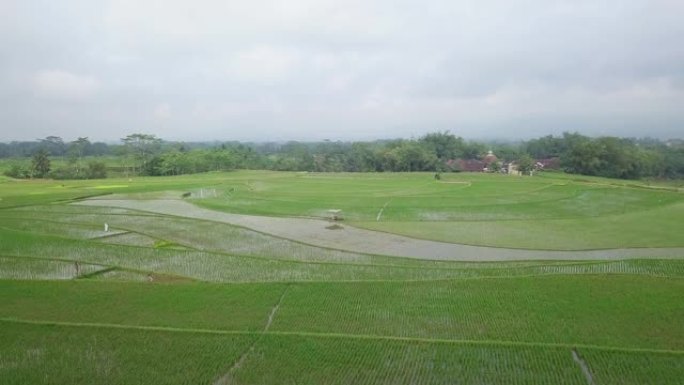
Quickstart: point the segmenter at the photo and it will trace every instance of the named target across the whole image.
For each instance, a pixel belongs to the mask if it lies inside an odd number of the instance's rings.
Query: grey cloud
[[[266,0],[250,2],[202,0],[190,3],[183,1],[26,1],[0,4],[0,140],[27,139],[54,134],[69,138],[80,135],[112,141],[134,131],[153,132],[170,139],[227,139],[258,140],[374,138],[417,135],[434,130],[448,129],[468,137],[524,137],[571,130],[594,134],[674,136],[683,119],[684,86],[684,3],[672,0],[546,1],[398,1]]]
[[[51,99],[81,99],[88,98],[94,95],[99,87],[100,83],[97,79],[90,76],[79,75],[60,70],[43,70],[37,72],[33,78],[33,86],[36,96]]]

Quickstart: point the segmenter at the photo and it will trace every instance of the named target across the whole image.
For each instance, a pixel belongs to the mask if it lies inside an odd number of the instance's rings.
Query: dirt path
[[[117,207],[191,218],[209,220],[241,226],[264,233],[301,242],[311,245],[370,254],[437,260],[472,261],[539,260],[586,260],[644,258],[684,258],[684,248],[651,248],[578,251],[553,251],[527,250],[472,246],[417,239],[342,225],[344,229],[333,231],[327,229],[330,225],[329,221],[315,219],[270,217],[227,213],[201,208],[181,200],[103,200],[91,199],[76,203],[81,205]]]

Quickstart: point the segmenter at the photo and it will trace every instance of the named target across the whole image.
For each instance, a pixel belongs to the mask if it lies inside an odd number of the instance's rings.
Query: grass
[[[340,337],[291,336],[269,335],[257,340],[255,335],[226,335],[206,333],[22,324],[3,322],[0,334],[0,376],[5,384],[49,384],[53,383],[86,384],[104,383],[149,384],[210,384],[224,377],[237,384],[291,383],[304,384],[397,384],[406,383],[445,384],[496,383],[519,384],[587,384],[581,372],[572,359],[569,349],[561,347],[540,348],[511,346],[489,346],[416,341],[351,339]],[[609,351],[598,349],[580,349],[582,356],[590,368],[597,384],[678,384],[684,373],[680,354]],[[238,368],[231,370],[231,366],[244,352],[248,352]]]
[[[253,340],[252,336],[221,336],[201,334],[89,328],[79,328],[3,323],[0,333],[0,382],[7,385],[38,384],[210,384],[233,363]]]
[[[0,324],[0,362],[0,370],[15,383],[42,383],[35,373],[50,373],[58,383],[95,383],[104,375],[113,380],[126,375],[120,368],[135,372],[148,383],[203,383],[226,375],[237,384],[282,383],[474,383],[584,383],[581,370],[572,360],[571,349],[577,347],[598,383],[675,384],[684,372],[684,335],[675,322],[683,317],[679,297],[684,281],[642,277],[573,277],[511,278],[501,280],[449,281],[438,283],[392,283],[242,284],[238,285],[77,282],[22,282],[0,281]],[[85,365],[87,375],[80,377],[66,368]],[[260,334],[271,315],[276,315],[268,332]],[[230,369],[243,353],[244,357],[237,368]],[[185,355],[204,357],[199,362]],[[143,360],[147,366],[142,367],[133,360]],[[154,349],[137,349],[154,343]],[[149,377],[156,371],[161,371],[160,377]],[[68,352],[58,356],[58,347]],[[200,369],[187,369],[188,365],[197,365]]]
[[[570,277],[517,278],[401,283],[325,283],[220,285],[199,283],[159,284],[102,282],[0,282],[0,318],[15,317],[20,319],[79,323],[95,323],[238,331],[259,331],[267,321],[269,312],[287,289],[270,330],[276,332],[297,332],[418,338],[425,339],[519,342],[523,343],[596,345],[611,347],[684,351],[684,330],[670,323],[684,316],[679,294],[684,290],[684,280],[641,277],[568,276]]]
[[[284,383],[311,384],[393,384],[410,383],[441,384],[500,383],[503,377],[507,384],[586,384],[585,380],[567,348],[543,348],[419,342],[415,341],[369,340],[272,335],[259,339],[252,350],[247,349],[256,339],[251,335],[219,335],[203,333],[60,326],[3,323],[0,335],[0,373],[4,384],[46,384],[55,383],[84,384],[102,383],[153,384],[210,384],[227,374],[232,383],[243,384]],[[661,353],[620,352],[595,349],[582,349],[581,354],[591,368],[597,384],[609,383],[632,384],[678,384],[683,373],[681,356]],[[245,351],[249,352],[239,368],[230,371],[231,366]],[[15,334],[23,337],[20,342],[14,339]]]
[[[30,259],[11,257],[4,257],[0,256],[0,277],[6,279],[33,280],[49,280],[72,279],[77,277],[75,264],[71,261],[49,260]],[[103,270],[106,266],[94,264],[80,263],[79,268],[80,274],[91,274],[95,272]]]
[[[606,346],[652,348],[684,350],[684,330],[672,325],[671,320],[684,318],[684,310],[679,293],[684,292],[684,283],[681,279],[667,280],[658,278],[614,276],[564,276],[558,277],[467,280],[434,282],[332,284],[328,283],[295,285],[290,290],[271,329],[287,331],[298,330],[347,334],[378,335],[459,340],[523,341],[528,342],[574,344],[594,344]]]
[[[684,212],[684,198],[681,193],[671,189],[659,189],[595,178],[588,180],[576,180],[559,177],[518,177],[482,174],[449,174],[440,181],[435,181],[430,174],[412,173],[405,174],[298,174],[253,181],[226,182],[219,197],[196,200],[197,204],[209,208],[239,213],[263,215],[324,217],[328,208],[342,209],[347,222],[360,227],[438,241],[504,247],[566,250],[635,247],[675,247],[684,245],[680,232],[684,229],[680,219]]]
[[[242,181],[228,182],[223,186],[231,189],[217,198],[211,197],[201,200],[200,204],[217,208],[222,207],[232,212],[253,213],[271,215],[289,215],[322,216],[328,208],[342,208],[349,220],[375,220],[381,207],[388,203],[381,218],[387,221],[416,219],[431,220],[433,216],[438,220],[455,219],[473,220],[484,219],[513,219],[522,217],[591,215],[584,208],[571,205],[565,206],[555,206],[553,213],[545,212],[545,202],[562,201],[589,194],[603,196],[598,191],[613,189],[627,192],[608,211],[621,210],[626,203],[637,205],[648,204],[648,200],[640,199],[641,191],[635,192],[612,187],[600,187],[563,181],[559,183],[545,179],[526,178],[481,174],[452,174],[440,181],[435,181],[429,173],[383,174],[282,174],[280,178],[272,178],[255,181]],[[659,192],[666,196],[668,192]]]
[[[494,293],[488,282],[448,281],[435,287],[421,284],[291,284],[286,292],[285,285],[269,284],[230,285],[190,284],[185,285],[85,282],[0,282],[3,307],[0,316],[0,375],[14,383],[99,383],[104,378],[125,383],[208,383],[225,376],[236,384],[286,383],[361,383],[502,383],[525,384],[586,383],[570,352],[576,346],[598,383],[677,384],[684,372],[681,330],[670,323],[682,316],[677,294],[683,282],[616,277],[606,280],[601,277],[571,278],[556,288],[560,280],[516,278],[498,282]],[[281,293],[285,293],[269,333],[259,334]],[[20,322],[4,322],[8,315]],[[244,355],[238,368],[229,369]],[[80,365],[85,371],[69,370]],[[648,288],[644,293],[633,287]]]
[[[237,174],[233,177],[231,173],[210,173],[173,177],[149,177],[115,178],[99,180],[18,180],[11,179],[3,183],[0,189],[0,208],[33,206],[34,205],[65,202],[79,198],[112,194],[112,192],[133,194],[150,193],[160,193],[171,190],[179,190],[174,196],[180,196],[180,191],[213,185],[219,185],[225,182],[226,178],[238,180],[246,175]]]
[[[555,173],[534,177],[520,177],[486,174],[444,174],[442,180],[436,182],[430,173],[325,174],[253,171],[240,171],[228,173],[211,173],[175,177],[119,178],[91,181],[5,181],[0,189],[0,207],[24,207],[58,202],[88,196],[105,196],[111,194],[136,199],[179,197],[185,191],[207,191],[203,198],[193,198],[193,202],[204,207],[238,213],[278,216],[302,216],[325,217],[328,209],[342,209],[347,223],[366,228],[439,241],[503,247],[553,249],[590,249],[632,247],[682,247],[684,242],[679,235],[683,229],[679,219],[684,213],[684,195],[670,185],[570,176]]]
[[[611,384],[634,385],[649,384],[653,385],[666,384],[682,384],[684,376],[684,359],[681,355],[659,354],[642,354],[631,352],[606,352],[587,349],[581,352],[583,357],[588,363],[592,371],[596,384]]]
[[[327,209],[340,207],[346,216],[342,226],[353,225],[429,239],[506,247],[553,249],[682,246],[684,200],[673,186],[547,174],[531,178],[476,174],[445,174],[439,183],[429,174],[322,174],[245,171],[166,178],[124,178],[95,181],[0,181],[0,384],[100,383],[151,384],[323,384],[587,384],[587,378],[571,353],[575,348],[596,384],[678,384],[684,377],[684,308],[680,297],[684,289],[684,258],[568,261],[465,262],[421,260],[349,252],[310,245],[223,223],[114,208],[68,205],[72,198],[100,194],[100,198],[177,199],[185,192],[192,192],[191,203],[236,213],[281,216],[324,216]]]
[[[85,264],[91,264],[149,273],[155,273],[213,282],[358,281],[381,281],[430,280],[464,278],[541,275],[614,273],[618,274],[645,274],[676,277],[684,276],[684,263],[680,260],[643,260],[570,262],[566,261],[508,262],[477,263],[425,261],[400,258],[365,256],[366,260],[359,260],[344,262],[335,261],[301,260],[294,256],[288,261],[277,257],[237,255],[218,252],[118,245],[95,241],[84,241],[0,228],[0,236],[7,241],[0,243],[0,256],[18,258],[29,262],[57,260],[72,266],[75,261]],[[16,273],[14,268],[9,270],[0,270],[0,277],[13,277]],[[322,249],[323,254],[329,250]]]
[[[645,211],[631,212],[593,217],[584,217],[568,219],[545,219],[525,220],[418,222],[414,221],[390,222],[359,222],[354,225],[364,228],[432,240],[477,245],[531,249],[564,250],[658,247],[682,247],[682,237],[678,236],[684,229],[681,218],[684,217],[684,201]]]
[[[454,384],[497,383],[504,377],[507,384],[584,384],[581,374],[573,364],[569,353],[560,349],[548,349],[542,350],[499,347],[453,346],[448,344],[392,341],[372,341],[337,339],[320,339],[308,337],[278,337],[269,338],[258,344],[253,355],[256,359],[247,359],[244,365],[234,375],[235,382],[241,384],[268,384],[272,383],[321,384]]]
[[[247,384],[282,383],[313,384],[493,384],[587,384],[578,366],[572,360],[570,348],[533,348],[502,346],[485,346],[466,344],[431,343],[406,341],[375,341],[336,339],[319,339],[307,337],[268,338],[258,345],[255,354],[258,358],[247,362],[234,376],[236,383]],[[597,384],[679,384],[684,374],[681,355],[606,351],[582,348],[581,353],[592,369],[596,368],[594,376]]]
[[[121,324],[141,326],[158,326],[184,328],[254,331],[262,329],[269,311],[278,300],[285,287],[283,284],[251,285],[165,284],[103,282],[80,280],[68,282],[22,282],[0,281],[0,298],[3,305],[0,311],[0,317],[15,317],[21,319],[55,321]]]

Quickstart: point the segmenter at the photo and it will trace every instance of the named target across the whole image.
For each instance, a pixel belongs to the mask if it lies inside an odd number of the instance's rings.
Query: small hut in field
[[[327,218],[333,221],[339,221],[343,220],[342,210],[340,209],[331,209],[327,210]]]

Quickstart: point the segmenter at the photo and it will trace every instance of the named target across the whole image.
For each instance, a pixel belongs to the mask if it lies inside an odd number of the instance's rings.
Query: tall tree
[[[431,171],[435,169],[437,162],[437,156],[424,147],[419,142],[413,141],[406,141],[399,147],[392,150],[395,154],[398,160],[396,171]]]
[[[154,135],[138,133],[131,134],[121,139],[128,153],[136,159],[138,163],[138,172],[143,173],[150,168],[147,165],[153,157],[160,149],[162,140]]]
[[[48,155],[59,156],[63,156],[66,151],[66,146],[62,138],[57,136],[49,136],[43,139],[40,139],[41,147],[45,149],[48,153]]]
[[[32,166],[31,171],[32,171],[31,175],[40,178],[44,178],[49,173],[51,165],[48,157],[48,153],[46,149],[41,149],[35,153],[32,159]]]
[[[420,138],[420,142],[437,157],[440,161],[444,161],[463,157],[465,145],[463,139],[455,136],[447,131],[443,132],[430,133]]]
[[[81,171],[81,165],[82,159],[87,149],[90,145],[90,142],[87,137],[78,137],[77,140],[73,141],[69,143],[69,151],[68,149],[70,163],[73,163],[75,166],[75,173],[78,178]]]
[[[519,158],[518,163],[518,170],[523,174],[530,174],[534,169],[534,161],[532,157],[528,154],[525,153]]]
[[[565,150],[561,156],[561,164],[566,172],[589,175],[597,175],[602,167],[603,149],[601,145],[589,138],[576,133],[572,134],[568,133],[564,133],[563,138],[565,145]]]
[[[104,162],[92,161],[88,163],[86,173],[88,179],[102,179],[107,177],[107,173],[106,166]]]

